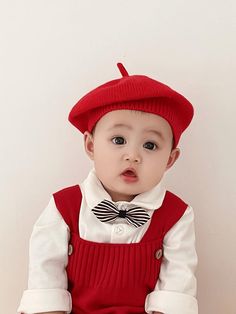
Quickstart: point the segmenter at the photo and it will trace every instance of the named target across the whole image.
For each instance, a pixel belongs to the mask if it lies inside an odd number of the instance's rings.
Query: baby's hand
[[[159,312],[155,312],[157,311],[151,313],[156,314],[163,314],[165,313]]]

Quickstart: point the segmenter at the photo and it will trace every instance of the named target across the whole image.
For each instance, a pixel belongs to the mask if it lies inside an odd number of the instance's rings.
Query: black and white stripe
[[[101,202],[92,209],[93,212],[100,221],[105,222],[112,222],[121,216],[119,216],[120,211],[117,206],[117,205],[112,202],[108,200],[104,200]],[[124,219],[130,224],[136,226],[134,227],[139,227],[146,223],[150,218],[149,214],[142,208],[138,206],[128,204],[127,207]]]

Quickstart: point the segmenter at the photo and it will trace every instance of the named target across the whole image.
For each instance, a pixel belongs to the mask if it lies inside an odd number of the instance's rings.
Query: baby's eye
[[[117,137],[119,136],[115,137],[112,139],[112,141],[113,143],[119,145],[125,144],[124,143],[125,141],[123,137]]]
[[[157,147],[158,146],[154,143],[150,142],[146,142],[144,145],[144,147],[150,150],[155,150]]]

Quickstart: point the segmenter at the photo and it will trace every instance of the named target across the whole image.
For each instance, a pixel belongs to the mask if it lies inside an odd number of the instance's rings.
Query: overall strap
[[[81,203],[82,198],[82,194],[79,185],[75,185],[73,186],[67,187],[54,193],[53,194],[54,199],[56,206],[66,223],[69,227],[71,231],[78,234],[78,221]]]
[[[183,200],[176,195],[169,191],[166,191],[166,193],[162,204],[160,208],[156,209],[152,217],[152,219],[148,229],[141,240],[141,242],[151,241],[157,237],[161,237],[163,239],[165,235],[177,222],[181,218],[188,206]]]

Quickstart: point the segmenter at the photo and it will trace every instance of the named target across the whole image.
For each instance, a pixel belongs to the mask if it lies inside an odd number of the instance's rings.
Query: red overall
[[[146,313],[144,307],[147,294],[153,291],[159,276],[160,267],[162,259],[162,245],[164,236],[170,229],[182,216],[187,208],[187,204],[171,192],[167,191],[162,206],[154,212],[149,227],[140,242],[136,243],[102,243],[85,240],[80,237],[78,228],[80,207],[82,196],[79,185],[69,187],[65,188],[53,194],[56,206],[70,229],[71,234],[70,243],[73,247],[73,251],[69,258],[67,267],[68,283],[68,288],[72,297],[72,314],[90,314],[94,313],[101,314],[142,314]]]

